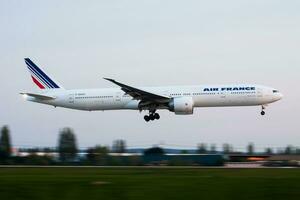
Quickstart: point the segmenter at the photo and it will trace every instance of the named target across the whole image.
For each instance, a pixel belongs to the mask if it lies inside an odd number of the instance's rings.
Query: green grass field
[[[47,199],[68,199],[72,200],[81,199],[89,200],[100,199],[104,200],[119,199],[134,199],[138,200],[157,199],[182,199],[186,200],[191,199],[237,199],[242,200],[249,199],[253,200],[264,199],[280,200],[287,199],[300,199],[300,169],[167,169],[145,168],[55,168],[0,168],[0,200],[28,199],[36,199],[40,200]]]

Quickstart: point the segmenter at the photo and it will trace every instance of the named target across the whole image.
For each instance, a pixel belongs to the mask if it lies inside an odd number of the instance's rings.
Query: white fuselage
[[[234,106],[249,106],[266,105],[282,99],[282,94],[272,88],[259,85],[246,84],[244,85],[210,85],[188,86],[153,87],[142,87],[139,89],[171,98],[191,97],[193,101],[193,107],[211,107]],[[119,88],[106,88],[102,89],[78,89],[74,90],[56,89],[47,90],[41,94],[54,96],[54,99],[50,100],[42,100],[27,96],[26,99],[30,101],[51,105],[58,107],[63,107],[72,109],[92,111],[95,110],[113,110],[128,109],[139,110],[139,100],[135,100]],[[161,107],[157,109],[167,109],[167,107]]]

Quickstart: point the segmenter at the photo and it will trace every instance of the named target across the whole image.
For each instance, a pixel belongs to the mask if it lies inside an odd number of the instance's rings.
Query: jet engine
[[[192,97],[175,97],[177,98],[173,98],[169,103],[169,110],[173,112],[178,115],[186,115],[193,114],[194,103]]]

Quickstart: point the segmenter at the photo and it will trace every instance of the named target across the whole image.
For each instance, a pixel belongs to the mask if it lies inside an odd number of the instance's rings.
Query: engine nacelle
[[[169,104],[169,110],[173,112],[178,115],[184,115],[193,114],[194,103],[192,97],[177,97],[172,99]]]

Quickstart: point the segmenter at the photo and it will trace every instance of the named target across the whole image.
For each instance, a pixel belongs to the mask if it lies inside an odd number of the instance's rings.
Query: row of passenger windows
[[[251,92],[231,92],[231,94],[255,94],[257,92],[253,91]]]
[[[108,98],[113,98],[113,96],[86,96],[84,97],[75,97],[75,99],[92,99],[99,98],[103,99]],[[211,92],[208,92],[204,93],[192,93],[193,96],[202,95],[213,95],[218,94],[220,93]],[[176,96],[189,96],[192,94],[190,93],[182,93],[184,94],[177,93],[173,93],[175,94],[171,94],[169,95],[173,97]],[[257,92],[253,91],[251,92],[231,92],[231,94],[254,94]],[[123,95],[123,97],[130,97],[132,96],[127,95]]]
[[[218,92],[219,93],[213,92],[206,92],[204,93],[192,93],[193,96],[204,95],[212,95],[221,94]],[[229,94],[254,94],[257,92],[253,91],[251,92],[232,92]],[[186,93],[182,94],[170,94],[170,96],[179,96],[184,95],[182,96],[192,95],[189,93]]]
[[[75,97],[75,99],[89,99],[102,98],[111,98],[114,96],[86,96],[84,97]]]
[[[179,93],[172,93],[174,94],[170,94],[170,96],[183,96],[181,95],[186,96],[190,96],[191,94],[192,93],[184,93],[183,94]],[[193,93],[192,94],[193,95],[199,95],[202,93]]]

